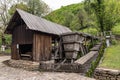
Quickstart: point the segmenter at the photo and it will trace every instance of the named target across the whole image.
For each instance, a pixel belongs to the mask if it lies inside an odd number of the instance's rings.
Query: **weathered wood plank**
[[[11,49],[12,50],[11,54],[11,58],[17,60],[21,59],[20,58],[20,56],[17,50],[16,44],[12,44]]]
[[[34,47],[33,53],[34,55],[33,56],[35,61],[39,61],[48,60],[51,58],[51,51],[52,47],[51,49],[52,45],[51,42],[52,44],[52,40],[51,36],[46,35],[42,34],[35,33],[34,35],[35,37],[34,38],[34,42],[33,40],[34,44],[33,42],[34,46],[33,49]]]
[[[22,25],[15,27],[13,32],[12,35],[12,43],[17,44],[32,44],[33,42],[33,32],[27,29],[26,30],[26,25]]]

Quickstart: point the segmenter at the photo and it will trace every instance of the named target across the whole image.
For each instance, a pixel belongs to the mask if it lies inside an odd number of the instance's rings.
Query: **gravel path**
[[[67,73],[61,72],[63,73],[51,72],[42,72],[34,71],[36,72],[30,71],[28,71],[21,69],[12,68],[7,66],[2,63],[4,61],[10,59],[10,56],[0,56],[0,80],[95,80],[93,79],[82,76],[78,75],[80,74],[72,73]]]

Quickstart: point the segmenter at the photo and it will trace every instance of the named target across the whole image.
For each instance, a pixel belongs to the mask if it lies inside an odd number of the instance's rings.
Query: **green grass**
[[[0,53],[6,54],[10,54],[11,53],[11,49],[10,48],[6,49],[3,53],[1,50],[0,48]]]
[[[6,49],[5,52],[6,53],[10,54],[11,53],[11,49]]]
[[[120,70],[120,41],[118,41],[116,45],[112,45],[112,46],[106,49],[104,56],[103,61],[100,65],[100,67],[113,69],[117,69]]]

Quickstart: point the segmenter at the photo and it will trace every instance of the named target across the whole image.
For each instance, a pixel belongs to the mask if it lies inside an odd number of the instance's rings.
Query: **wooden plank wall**
[[[16,26],[13,31],[12,36],[12,43],[19,44],[32,44],[33,42],[33,32],[28,29],[26,29],[26,25],[22,25],[20,26]]]
[[[11,50],[12,52],[11,57],[12,59],[16,59],[16,60],[20,59],[20,56],[18,51],[17,50],[17,44],[32,44],[33,42],[33,32],[27,29],[26,30],[26,25],[22,25],[20,26],[16,26],[13,31],[12,36],[12,41]]]
[[[34,34],[33,45],[33,61],[43,61],[50,60],[51,56],[51,52],[52,42],[52,37],[44,34],[40,34],[36,33]]]

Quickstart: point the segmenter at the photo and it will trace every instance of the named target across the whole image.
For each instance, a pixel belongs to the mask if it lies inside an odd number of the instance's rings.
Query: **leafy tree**
[[[8,6],[9,8],[8,3],[11,1],[9,0],[3,0],[5,1],[1,0],[0,1],[0,11],[1,21],[3,25],[1,26],[4,26],[5,29],[9,20],[8,9]]]
[[[6,44],[6,34],[5,36],[4,32],[7,26],[10,19],[11,15],[9,15],[9,10],[10,6],[17,3],[16,0],[0,0],[0,17],[1,15],[0,20],[0,39],[2,40],[0,40],[2,43],[0,44]],[[18,4],[20,2],[19,0]],[[14,12],[14,11],[13,10],[13,12]]]
[[[74,18],[74,19],[71,24],[71,29],[74,30],[80,30],[82,28],[86,26],[87,22],[87,15],[85,11],[83,10],[85,9],[80,9]]]
[[[101,32],[104,32],[104,21],[105,9],[104,0],[96,0],[93,2],[91,2],[91,8],[93,9],[97,19],[98,26]]]
[[[115,1],[111,0],[110,1],[106,1],[105,4],[106,5],[105,10],[105,16],[104,14],[105,18],[104,19],[105,31],[109,31],[112,30],[112,29],[116,24],[120,22],[120,1],[114,0]]]
[[[88,14],[83,7],[81,10],[80,8],[77,14],[76,14],[71,24],[71,29],[74,30],[81,30],[89,27],[93,27],[94,25],[94,23],[92,19],[91,20],[91,16],[88,16]]]
[[[65,13],[64,11],[65,19],[63,25],[66,25],[64,26],[70,27],[70,25],[74,17],[74,14],[70,12],[66,11]]]
[[[8,10],[10,15],[13,15],[16,10],[16,8],[26,11],[28,11],[28,6],[22,2],[19,3],[15,4],[14,4],[11,6],[9,10]]]
[[[1,15],[0,20],[0,24],[1,22],[0,29],[0,35],[2,43],[3,45],[5,42],[5,40],[4,31],[7,26],[9,19],[8,9],[10,4],[11,4],[11,0],[0,0],[0,17]]]
[[[45,3],[41,0],[26,0],[28,7],[28,11],[33,14],[36,15],[38,15],[39,16],[48,14],[50,11],[50,9],[46,3]]]
[[[97,25],[101,33],[102,32],[107,31],[113,29],[111,28],[115,26],[114,25],[118,23],[120,20],[120,16],[119,18],[120,12],[120,6],[119,8],[120,2],[116,0],[108,0],[110,1],[106,0],[85,0],[86,6],[89,6],[89,10],[90,8],[89,13],[91,9],[93,12],[94,15],[95,13],[96,20],[94,21],[97,21]]]

